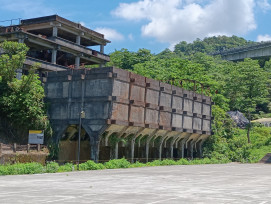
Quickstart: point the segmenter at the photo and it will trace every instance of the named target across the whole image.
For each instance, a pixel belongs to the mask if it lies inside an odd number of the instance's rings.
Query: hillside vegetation
[[[212,127],[214,134],[205,142],[204,155],[211,158],[220,159],[229,159],[233,161],[253,162],[257,161],[264,156],[267,152],[271,152],[271,141],[270,128],[263,127],[259,124],[253,125],[249,124],[244,130],[238,128],[225,112],[240,110],[251,122],[251,120],[270,115],[270,81],[271,61],[268,59],[261,60],[261,64],[258,60],[246,59],[241,62],[231,62],[223,60],[218,56],[211,56],[206,54],[209,53],[222,50],[233,47],[249,45],[255,43],[235,36],[230,37],[222,36],[207,38],[203,40],[198,39],[192,43],[182,42],[176,45],[173,51],[167,49],[158,54],[152,54],[150,50],[144,49],[140,49],[136,52],[131,52],[126,49],[117,50],[110,54],[111,60],[109,66],[113,65],[145,76],[151,78],[163,81],[171,81],[175,85],[179,85],[178,81],[185,79],[194,80],[203,84],[205,88],[204,94],[210,95],[215,103],[212,109],[214,119]],[[193,90],[193,84],[184,81],[183,86],[187,89]]]

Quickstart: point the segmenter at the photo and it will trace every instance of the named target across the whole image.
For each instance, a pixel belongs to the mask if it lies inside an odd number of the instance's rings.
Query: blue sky
[[[243,37],[248,40],[259,41],[264,41],[271,40],[271,0],[79,0],[75,1],[67,0],[0,0],[0,20],[14,19],[19,18],[25,19],[30,18],[56,14],[75,22],[79,22],[85,26],[102,33],[113,43],[106,45],[105,52],[109,53],[122,48],[126,48],[131,51],[136,51],[141,48],[149,49],[153,53],[158,53],[167,48],[174,48],[175,44],[181,41],[191,42],[196,39],[216,35],[235,35]],[[1,21],[0,25],[6,24]]]

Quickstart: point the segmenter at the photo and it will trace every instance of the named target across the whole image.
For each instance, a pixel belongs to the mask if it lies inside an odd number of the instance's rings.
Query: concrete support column
[[[133,137],[131,141],[131,163],[134,163],[134,153],[135,139],[137,138]]]
[[[199,152],[199,156],[201,159],[203,155],[202,154],[202,147],[203,141],[204,140],[200,141],[198,150]]]
[[[53,30],[52,35],[53,37],[57,37],[58,33],[58,27],[57,26],[53,26]]]
[[[52,64],[56,64],[57,52],[57,50],[55,49],[52,50],[51,62]]]
[[[95,140],[96,141],[91,142],[91,160],[95,161],[96,163],[98,162],[99,154],[99,141]]]
[[[115,151],[114,158],[117,159],[118,159],[118,142],[116,142],[115,147]]]
[[[149,156],[149,145],[153,135],[151,137],[150,135],[148,139],[147,137],[146,144],[146,162],[148,162]],[[158,131],[156,130],[154,134]]]
[[[190,154],[192,160],[193,158],[194,144],[194,143],[195,142],[191,141],[190,148]]]
[[[80,58],[81,57],[77,56],[75,58],[75,68],[78,69],[80,68]]]
[[[81,37],[82,36],[78,35],[76,37],[76,44],[81,45]]]
[[[149,136],[146,141],[146,162],[148,162],[149,156],[149,146],[150,142],[153,137],[155,138],[155,134],[158,132],[158,128],[157,130],[154,130],[154,132],[152,132]]]
[[[185,144],[185,140],[183,138],[183,141],[181,143],[181,158],[184,158],[184,150]]]
[[[147,140],[146,145],[146,162],[148,162],[149,156],[149,142]]]
[[[170,158],[173,159],[173,155],[174,147],[175,139],[173,138],[170,144],[170,151],[171,155],[170,153]]]
[[[163,148],[162,141],[159,146],[159,160],[163,159],[162,158],[162,146]]]
[[[163,144],[165,137],[163,138],[161,138],[161,140],[159,144],[159,160],[163,159],[162,158],[162,152]]]
[[[108,140],[112,133],[111,132],[107,132],[109,133],[105,136],[105,146],[109,146],[108,141]]]
[[[104,45],[100,45],[100,52],[103,53],[104,53]]]

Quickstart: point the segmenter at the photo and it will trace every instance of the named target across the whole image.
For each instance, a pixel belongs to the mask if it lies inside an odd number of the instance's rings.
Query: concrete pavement
[[[47,174],[8,176],[0,176],[0,204],[11,203],[101,203],[105,204],[110,203],[126,204],[131,203],[161,204],[162,203],[172,204],[189,203],[242,203],[271,203],[271,165],[259,164],[233,164],[211,165],[171,166],[108,170],[76,172]]]

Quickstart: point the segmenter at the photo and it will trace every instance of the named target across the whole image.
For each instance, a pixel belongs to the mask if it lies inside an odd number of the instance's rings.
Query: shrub
[[[161,164],[162,164],[160,160],[154,160],[154,161],[146,163],[146,166],[161,166]]]
[[[24,174],[31,174],[44,173],[44,166],[43,168],[42,164],[34,162],[32,163],[21,164],[22,167],[25,167],[23,168],[24,170]]]
[[[82,170],[85,171],[83,170],[88,170],[88,167],[86,163],[83,163],[79,164],[79,169],[76,170]]]
[[[30,174],[43,173],[44,171],[44,170],[43,166],[39,163],[31,162],[33,163],[18,163],[11,165],[1,165],[0,168],[0,175],[8,175],[25,174]]]
[[[79,170],[94,170],[105,169],[104,165],[99,163],[95,163],[94,161],[90,160],[86,162],[79,165]]]
[[[173,160],[169,159],[164,159],[166,160],[163,160],[159,163],[163,166],[174,165],[178,164]]]
[[[144,167],[147,165],[143,163],[137,161],[137,162],[130,165],[129,168],[143,167]]]
[[[186,159],[183,158],[179,160],[175,163],[178,165],[189,165],[189,161]]]
[[[110,169],[125,168],[130,168],[128,167],[132,164],[130,162],[123,158],[121,159],[117,159],[111,160],[107,162],[104,164],[105,168]]]
[[[71,163],[66,163],[66,164],[59,166],[58,172],[65,172],[74,171],[75,169],[74,165]]]
[[[9,175],[10,174],[8,170],[6,165],[0,165],[0,175]]]
[[[46,172],[49,173],[54,173],[58,172],[59,166],[59,164],[55,162],[48,162],[46,166]]]

